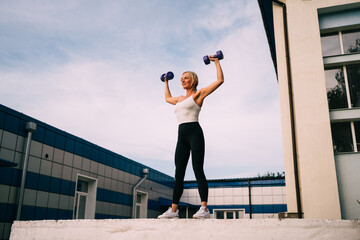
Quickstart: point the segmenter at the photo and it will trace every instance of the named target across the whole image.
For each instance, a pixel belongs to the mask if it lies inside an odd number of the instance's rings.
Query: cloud
[[[4,43],[0,48],[0,99],[1,103],[68,132],[173,176],[173,158],[177,136],[177,125],[172,106],[164,102],[164,86],[159,78],[161,74],[170,70],[175,73],[175,79],[169,83],[174,96],[184,94],[179,82],[182,71],[192,70],[198,73],[200,80],[199,88],[204,87],[216,80],[215,64],[204,65],[201,57],[221,49],[226,57],[221,62],[225,76],[225,84],[206,99],[199,118],[206,137],[206,169],[208,178],[219,178],[248,176],[267,171],[283,171],[279,103],[276,79],[258,7],[254,1],[199,1],[195,2],[145,1],[127,1],[86,2],[82,1],[46,2],[10,2],[1,6],[0,15],[1,39]],[[190,165],[186,178],[194,179]]]

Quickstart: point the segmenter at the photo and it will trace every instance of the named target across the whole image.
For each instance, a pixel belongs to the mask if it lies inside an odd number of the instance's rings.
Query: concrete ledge
[[[109,240],[114,239],[128,240],[141,239],[154,239],[158,240],[165,239],[169,240],[180,239],[184,239],[188,240],[193,239],[201,240],[218,239],[224,240],[234,239],[261,240],[265,239],[288,240],[304,240],[308,239],[315,240],[319,239],[334,240],[344,239],[351,240],[360,240],[360,221],[342,220],[315,220],[293,219],[280,220],[276,219],[236,220],[217,220],[213,219],[205,220],[190,220],[186,219],[174,220],[140,219],[128,220],[61,220],[57,221],[53,220],[35,221],[15,221],[12,227],[10,239],[14,240],[37,239],[35,240],[50,239],[71,239],[86,240],[105,239]]]

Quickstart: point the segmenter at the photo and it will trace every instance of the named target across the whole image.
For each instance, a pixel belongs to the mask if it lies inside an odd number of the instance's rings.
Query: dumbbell
[[[214,58],[218,58],[220,60],[224,58],[223,54],[221,50],[217,51],[215,56],[214,57]],[[208,55],[207,55],[203,57],[203,60],[206,65],[210,64],[210,59]]]
[[[163,81],[164,83],[166,77],[167,80],[170,80],[174,78],[174,76],[173,72],[169,71],[169,72],[162,74],[160,78],[162,82]]]

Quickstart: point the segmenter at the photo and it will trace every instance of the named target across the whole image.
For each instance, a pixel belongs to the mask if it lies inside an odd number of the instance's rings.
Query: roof
[[[283,176],[275,176],[273,177],[260,177],[242,178],[237,178],[219,179],[207,179],[207,182],[237,182],[241,181],[242,182],[251,180],[250,181],[266,180],[270,180],[285,179],[285,177]],[[196,180],[186,180],[188,181],[183,181],[186,183],[196,183]]]
[[[267,38],[273,62],[276,72],[277,74],[277,65],[276,57],[275,38],[274,32],[273,15],[273,1],[271,0],[258,0],[258,2],[260,9]]]

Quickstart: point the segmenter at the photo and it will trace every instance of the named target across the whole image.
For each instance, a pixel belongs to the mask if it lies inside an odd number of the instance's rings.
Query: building
[[[267,0],[258,0],[278,80],[280,97],[284,155],[286,178],[287,205],[289,213],[296,213],[298,217],[330,219],[360,219],[360,213],[360,108],[360,3],[355,0],[293,0],[289,1]]]
[[[171,199],[172,193],[173,178],[154,169],[148,167],[65,132],[25,115],[0,105],[0,157],[1,161],[0,174],[0,239],[7,239],[10,233],[11,225],[14,220],[73,219],[92,219],[146,217],[152,218],[157,216],[161,213],[160,198]],[[28,123],[35,123],[36,127],[31,137],[26,175],[23,190],[21,189],[24,158],[26,154],[28,134]],[[20,212],[18,210],[19,197],[23,191]],[[134,187],[138,182],[142,184],[135,189],[135,194],[133,194]],[[132,208],[134,199],[136,207],[134,213]]]
[[[174,178],[89,142],[4,106],[0,104],[0,239],[9,239],[11,227],[13,220],[78,219],[155,218],[169,207],[171,203]],[[262,179],[258,178],[246,179],[209,180],[209,208],[216,218],[250,218],[277,217],[277,213],[286,211],[285,186],[284,177]],[[192,180],[185,183],[185,189],[180,205],[180,218],[191,217],[200,206],[196,183]]]
[[[246,219],[269,218],[278,218],[278,213],[282,213],[287,211],[286,201],[285,182],[284,177],[271,177],[265,178],[260,177],[256,178],[230,179],[208,180],[209,190],[208,207],[213,216],[211,217],[218,219]],[[195,181],[186,181],[184,188],[184,192],[181,201],[198,207],[201,203],[199,194],[197,190],[197,185]],[[183,214],[188,212],[189,217],[196,212],[190,208],[190,211],[183,211]]]

